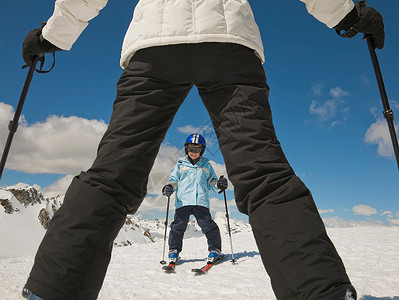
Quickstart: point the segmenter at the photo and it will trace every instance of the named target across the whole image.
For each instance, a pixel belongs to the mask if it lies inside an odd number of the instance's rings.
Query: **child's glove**
[[[221,190],[226,190],[228,186],[228,182],[226,178],[222,177],[220,177],[217,183],[217,188]]]
[[[168,184],[164,186],[162,190],[163,195],[168,196],[166,197],[170,197],[173,194],[174,190],[172,185]]]

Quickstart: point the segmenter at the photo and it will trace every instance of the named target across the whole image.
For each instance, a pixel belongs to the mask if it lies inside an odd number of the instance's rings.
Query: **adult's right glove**
[[[46,23],[42,23],[42,28],[32,29],[27,35],[23,43],[22,48],[22,55],[25,62],[29,67],[37,56],[39,57],[42,62],[45,53],[53,53],[56,51],[62,50],[45,39],[43,38],[42,33],[42,29]]]
[[[384,46],[385,35],[383,19],[381,15],[378,11],[373,8],[367,6],[367,1],[357,1],[353,10],[349,13],[334,27],[339,35],[343,37],[350,38],[355,36],[359,32],[363,33],[367,35],[374,35],[375,46],[381,50]],[[345,31],[344,33],[340,33],[341,30]]]
[[[162,190],[163,195],[168,196],[166,197],[170,197],[173,193],[174,190],[172,185],[168,184],[164,186]]]

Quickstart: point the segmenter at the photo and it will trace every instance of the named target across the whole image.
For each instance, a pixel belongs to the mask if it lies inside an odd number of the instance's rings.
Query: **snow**
[[[215,299],[275,299],[252,234],[249,230],[238,230],[232,235],[235,257],[239,263],[235,265],[231,264],[230,243],[228,234],[223,233],[224,252],[229,255],[226,260],[213,268],[209,273],[203,276],[193,276],[191,269],[202,266],[207,253],[205,237],[199,236],[185,239],[180,263],[176,268],[176,274],[166,274],[161,271],[162,265],[158,262],[162,259],[163,239],[162,234],[155,234],[155,243],[137,243],[124,247],[115,247],[113,251],[113,257],[98,300],[153,299],[192,299],[205,297]],[[399,300],[399,227],[354,227],[352,228],[328,228],[328,232],[338,251],[343,259],[352,282],[357,289],[360,300]],[[0,298],[9,300],[21,299],[20,293],[28,275],[33,262],[33,254],[28,256],[0,258]],[[2,250],[3,242],[0,246],[0,254]],[[163,232],[160,226],[158,232]]]
[[[215,299],[275,299],[268,276],[264,268],[249,225],[241,221],[230,219],[234,252],[234,256],[238,263],[234,265],[230,263],[231,255],[230,242],[224,213],[218,212],[214,218],[221,230],[224,248],[227,258],[204,276],[194,276],[190,269],[204,266],[207,249],[206,240],[195,221],[191,221],[186,231],[181,260],[176,269],[176,274],[164,274],[161,263],[164,243],[165,220],[146,220],[138,216],[130,216],[114,243],[113,257],[98,299],[103,300],[158,299],[182,299],[204,297]],[[21,298],[21,291],[32,267],[35,252],[45,232],[38,218],[39,213],[44,207],[51,218],[53,214],[53,209],[58,209],[64,197],[49,199],[41,198],[38,188],[21,184],[11,187],[0,189],[0,198],[5,206],[0,208],[5,212],[0,211],[0,299],[12,300]],[[366,227],[327,228],[329,235],[345,263],[347,272],[358,292],[359,300],[399,300],[399,227],[386,227],[382,226]],[[30,201],[17,200],[11,189],[29,191]],[[12,208],[12,213],[5,213],[7,206]]]
[[[45,232],[38,219],[39,212],[44,206],[37,205],[25,207],[15,198],[11,192],[1,189],[0,190],[0,199],[9,199],[13,209],[17,211],[12,214],[3,213],[1,205],[0,208],[0,258],[24,256],[35,252]],[[17,185],[8,188],[20,189],[26,186]],[[2,294],[0,291],[0,298]]]

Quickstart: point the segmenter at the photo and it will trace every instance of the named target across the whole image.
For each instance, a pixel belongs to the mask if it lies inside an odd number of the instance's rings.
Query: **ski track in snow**
[[[190,299],[197,298],[226,299],[276,299],[270,285],[270,280],[262,264],[260,256],[251,232],[241,232],[232,235],[233,245],[238,265],[231,264],[230,244],[228,235],[223,235],[224,251],[228,256],[225,260],[211,269],[208,274],[201,276],[194,276],[190,269],[204,266],[207,250],[205,237],[185,239],[180,262],[176,268],[176,274],[166,274],[161,270],[162,266],[159,262],[162,258],[163,240],[159,238],[156,243],[146,244],[135,244],[130,246],[114,248],[112,260],[101,291],[98,300],[157,299]],[[329,228],[328,232],[342,258],[347,268],[347,272],[358,292],[358,300],[399,300],[399,227],[357,227],[355,228]],[[0,258],[0,299],[10,300],[21,299],[21,290],[25,282],[33,262],[33,257]]]

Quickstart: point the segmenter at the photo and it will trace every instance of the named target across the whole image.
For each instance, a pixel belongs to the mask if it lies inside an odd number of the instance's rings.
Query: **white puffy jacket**
[[[244,45],[254,50],[263,63],[264,59],[263,47],[258,27],[255,22],[251,8],[247,0],[140,0],[136,6],[132,20],[124,39],[121,56],[121,68],[125,67],[134,53],[140,49],[154,46],[185,43],[216,42],[229,42]],[[92,18],[98,15],[99,11],[107,5],[107,0],[56,0],[53,14],[43,29],[43,37],[60,48],[68,51]],[[305,3],[308,12],[331,28],[338,24],[354,7],[354,3],[350,0],[299,0]]]

